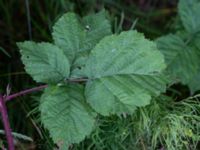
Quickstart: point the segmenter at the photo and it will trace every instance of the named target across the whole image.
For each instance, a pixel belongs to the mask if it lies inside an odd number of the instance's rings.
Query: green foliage
[[[55,44],[62,48],[66,56],[67,56],[71,63],[74,62],[78,54],[79,53],[83,51],[90,50],[97,44],[100,39],[107,35],[111,34],[111,29],[109,21],[106,18],[106,13],[107,12],[103,11],[95,15],[90,15],[85,17],[81,20],[76,14],[72,13],[68,13],[62,16],[55,24],[53,28],[53,33],[52,33]]]
[[[135,121],[134,129],[138,137],[142,137],[144,141],[149,141],[145,144],[150,145],[151,149],[156,149],[160,142],[168,150],[178,150],[189,149],[191,148],[195,150],[199,139],[199,134],[200,126],[197,124],[200,120],[199,114],[200,110],[200,105],[198,101],[199,96],[193,97],[183,100],[179,102],[174,102],[170,97],[160,96],[148,106],[144,108],[139,109],[137,114],[135,115],[133,120]]]
[[[198,90],[200,90],[200,86],[198,85],[197,84],[196,80],[200,78],[199,76],[200,68],[200,45],[199,47],[200,37],[199,31],[200,25],[200,20],[198,19],[200,15],[199,11],[200,7],[200,1],[196,0],[186,1],[188,0],[180,0],[178,12],[181,19],[181,22],[182,28],[175,33],[177,34],[171,34],[158,38],[157,41],[158,47],[165,57],[165,58],[167,65],[167,72],[173,79],[177,79],[182,83],[189,86],[191,91],[191,93],[193,93]]]
[[[79,20],[75,13],[68,13],[64,15],[54,24],[53,30],[54,30],[52,34],[56,45],[57,45],[61,48],[62,48],[65,54],[71,62],[74,61],[75,56],[78,51],[79,51],[83,44],[83,41],[85,37],[84,27],[79,23]]]
[[[172,98],[162,95],[151,101],[151,105],[137,109],[133,115],[124,115],[120,117],[113,116],[107,117],[99,117],[94,131],[91,135],[91,139],[87,139],[79,145],[74,145],[72,149],[75,150],[84,150],[84,148],[100,150],[104,149],[115,150],[140,150],[142,149],[155,150],[163,148],[167,150],[175,150],[198,149],[197,146],[200,136],[199,137],[200,126],[198,123],[200,120],[200,115],[199,117],[200,110],[199,95],[185,99],[179,102],[175,102]]]
[[[22,60],[25,65],[25,68],[27,72],[28,73],[32,76],[34,80],[38,82],[51,83],[57,83],[65,78],[69,76],[70,71],[70,68],[68,60],[61,49],[56,46],[49,43],[37,43],[31,42],[27,41],[29,42],[18,43],[18,47],[20,48],[22,56]]]
[[[111,35],[111,26],[105,10],[82,18],[71,12],[65,14],[54,24],[52,36],[54,41],[54,44],[46,43],[24,42],[18,44],[22,57],[26,72],[32,76],[35,81],[49,84],[47,88],[42,95],[39,107],[41,114],[41,121],[48,130],[53,140],[60,149],[95,149],[99,150],[106,149],[121,150],[142,149],[153,149],[164,148],[171,150],[195,149],[199,138],[200,127],[197,123],[200,121],[199,114],[200,110],[198,101],[193,97],[185,100],[175,101],[175,97],[165,96],[174,89],[169,88],[169,91],[165,93],[168,82],[168,77],[170,77],[172,83],[180,82],[190,87],[191,93],[200,90],[200,86],[197,81],[200,77],[200,39],[199,28],[200,24],[198,19],[200,2],[196,0],[189,1],[181,0],[179,6],[180,30],[173,34],[169,34],[159,38],[154,42],[145,38],[144,35],[136,31],[128,31]]]
[[[91,112],[91,107],[97,112],[103,115],[118,114],[128,113],[132,114],[137,107],[148,105],[152,97],[157,97],[160,93],[165,91],[167,81],[162,72],[165,68],[164,57],[157,49],[156,44],[144,38],[144,36],[136,31],[127,31],[117,35],[105,36],[111,33],[110,24],[106,17],[106,11],[88,16],[81,19],[73,13],[64,14],[55,24],[53,34],[55,44],[43,43],[26,42],[18,44],[26,71],[38,82],[48,83],[49,86],[41,97],[40,109],[41,113],[41,120],[44,125],[49,131],[54,142],[65,149],[72,143],[77,143],[84,139],[86,135],[89,135],[93,128],[94,124],[94,112]],[[87,82],[83,85],[72,85],[72,82],[77,82],[82,80]],[[85,101],[89,102],[89,106]]]
[[[186,44],[179,36],[171,34],[162,37],[157,40],[158,46],[158,47],[163,54],[164,54],[167,66],[167,70],[173,77],[178,78],[180,79],[182,83],[187,84],[189,84],[193,78],[197,73],[199,68],[200,63],[199,50]]]
[[[86,90],[85,94],[88,101],[95,110],[103,115],[108,115],[114,113],[131,113],[135,110],[136,106],[144,106],[150,103],[151,96],[158,96],[160,92],[165,92],[165,81],[164,77],[159,74],[165,69],[164,58],[157,49],[155,44],[144,38],[143,35],[135,31],[130,31],[128,32],[124,32],[119,35],[108,36],[102,40],[96,46],[91,52],[91,53],[86,64],[85,73],[89,80],[86,85]]]
[[[55,142],[62,146],[63,150],[67,147],[72,143],[77,143],[81,141],[87,135],[92,131],[94,124],[93,114],[85,102],[84,96],[83,93],[83,86],[70,84],[71,85],[64,86],[58,87],[60,86],[49,86],[45,91],[41,98],[40,108],[41,114],[41,119],[45,127],[49,129],[51,137],[52,137]]]
[[[191,34],[195,33],[200,31],[200,22],[199,18],[200,14],[199,8],[200,10],[200,1],[198,0],[180,0],[178,8],[178,11],[182,21],[183,25],[187,32],[189,32]]]

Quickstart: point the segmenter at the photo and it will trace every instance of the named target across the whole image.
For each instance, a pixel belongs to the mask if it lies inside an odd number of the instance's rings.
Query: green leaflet
[[[47,88],[41,98],[40,110],[41,112],[41,118],[42,122],[47,129],[49,130],[50,134],[54,141],[56,143],[62,147],[66,150],[67,149],[66,147],[73,143],[77,143],[81,141],[85,138],[86,135],[89,135],[93,128],[94,124],[94,122],[93,115],[85,101],[83,94],[83,86],[74,84],[70,84],[67,86],[60,86],[62,87],[55,86],[51,86]]]
[[[106,16],[106,12],[107,11],[103,10],[102,11],[96,14],[89,15],[83,18],[82,22],[85,28],[86,32],[86,37],[84,41],[83,49],[80,50],[90,50],[104,37],[111,34],[111,26],[109,21]]]
[[[200,18],[199,20],[200,12],[200,1],[198,0],[180,0],[178,7],[179,14],[181,18],[184,28],[190,33],[193,34],[200,31]]]
[[[111,34],[111,27],[109,22],[106,18],[106,14],[105,11],[100,12],[100,13],[84,17],[82,20],[75,15],[77,14],[72,13],[68,13],[62,16],[56,23],[53,28],[53,32],[52,35],[56,45],[63,49],[65,54],[68,58],[72,64],[75,63],[75,65],[82,65],[87,57],[85,57],[85,55],[78,54],[81,52],[86,50],[90,50],[105,36]],[[76,60],[80,58],[82,60]]]
[[[83,41],[85,37],[85,33],[84,28],[80,23],[80,22],[76,14],[72,13],[66,13],[57,21],[53,27],[53,31],[52,35],[56,45],[60,47],[71,62],[74,60],[76,53],[77,52],[79,51],[83,44]]]
[[[56,46],[49,43],[40,43],[28,42],[24,42],[22,43],[18,43],[18,47],[20,48],[20,52],[22,56],[21,58],[25,66],[25,68],[26,72],[30,74],[33,78],[34,80],[38,82],[49,83],[56,83],[65,78],[69,76],[69,68],[70,68],[68,60],[64,54],[62,50],[57,47]]]
[[[96,112],[101,114],[107,116],[111,114],[122,114],[127,113],[132,114],[138,107],[142,107],[148,105],[151,99],[166,91],[167,75],[163,75],[163,71],[173,77],[179,79],[182,83],[187,84],[190,88],[192,93],[200,89],[200,85],[198,81],[200,80],[200,34],[198,34],[200,30],[200,23],[199,19],[200,13],[200,0],[180,0],[179,9],[179,14],[181,19],[180,30],[174,35],[171,34],[160,38],[157,41],[158,48],[155,43],[148,40],[141,34],[136,31],[131,31],[123,32],[118,35],[111,35],[111,26],[109,21],[106,16],[106,12],[104,11],[81,18],[73,13],[64,14],[55,24],[52,35],[54,40],[55,45],[47,43],[42,43],[26,42],[18,44],[22,56],[22,60],[25,66],[25,70],[32,76],[35,81],[47,83],[48,87],[42,95],[40,104],[41,120],[44,125],[48,130],[54,142],[58,145],[60,149],[65,150],[73,143],[78,143],[91,133],[94,127]],[[72,82],[83,81],[82,76],[87,83],[72,84]],[[66,83],[56,84],[66,78]],[[90,106],[96,111],[92,111]]]
[[[82,23],[85,28],[86,34],[86,36],[84,40],[83,47],[82,47],[80,52],[78,54],[77,52],[76,58],[74,62],[73,66],[76,67],[84,66],[89,54],[90,50],[92,50],[97,43],[104,37],[111,34],[111,26],[109,21],[106,16],[106,12],[107,11],[103,10],[102,11],[96,14],[89,15],[85,17],[82,19]]]
[[[165,67],[164,59],[161,53],[157,49],[155,44],[149,40],[145,39],[143,35],[135,31],[127,31],[129,32],[124,32],[119,35],[114,35],[105,37],[92,51],[87,62],[84,70],[86,75],[89,79],[89,81],[86,85],[86,89],[85,94],[88,101],[95,110],[103,115],[107,115],[115,113],[132,113],[137,106],[144,106],[150,103],[151,96],[157,96],[160,92],[164,92],[165,90],[166,79],[160,74],[164,69]]]
[[[192,78],[198,73],[200,62],[200,58],[198,53],[199,53],[196,48],[189,46],[188,46],[184,43],[182,39],[175,35],[170,34],[166,36],[164,36],[162,37],[157,40],[157,44],[159,49],[163,54],[165,57],[166,62],[167,66],[167,71],[174,77],[180,79],[180,81],[184,84],[188,84],[190,83]]]

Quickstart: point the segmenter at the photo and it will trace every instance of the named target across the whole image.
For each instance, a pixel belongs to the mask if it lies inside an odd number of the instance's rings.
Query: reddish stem
[[[6,105],[5,103],[8,101],[12,100],[14,98],[24,95],[29,94],[33,92],[41,90],[47,87],[49,85],[44,85],[40,86],[33,88],[22,91],[11,95],[6,96],[2,96],[0,93],[0,112],[2,116],[2,119],[6,135],[6,137],[8,144],[8,150],[13,150],[15,149],[14,146],[13,138],[11,130],[10,125],[8,118],[8,115]],[[86,79],[72,79],[67,81],[71,82],[83,82],[88,80]]]
[[[11,130],[10,125],[8,118],[7,107],[6,109],[5,101],[2,95],[0,95],[0,110],[1,114],[4,127],[7,141],[8,143],[8,148],[9,150],[13,150],[15,149],[14,146],[14,141],[13,139]]]
[[[14,98],[24,95],[29,94],[33,92],[41,90],[47,87],[47,85],[44,85],[40,86],[33,88],[22,91],[11,95],[5,97],[5,100],[6,102],[12,100]]]
[[[47,87],[49,85],[44,85],[40,86],[33,88],[22,91],[8,96],[5,96],[5,100],[6,102],[12,100],[14,98],[24,95],[29,94],[33,92],[41,90]],[[69,79],[68,82],[84,82],[88,80],[89,79],[83,78],[79,78],[77,79]]]

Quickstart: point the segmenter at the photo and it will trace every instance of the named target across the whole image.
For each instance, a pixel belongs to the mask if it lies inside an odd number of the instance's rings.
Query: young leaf
[[[79,51],[83,44],[83,41],[85,37],[86,32],[85,34],[84,28],[80,23],[80,22],[76,14],[72,13],[66,13],[56,22],[53,28],[53,32],[52,35],[56,45],[60,47],[68,58],[71,63],[74,59],[77,51],[78,52]]]
[[[25,66],[25,68],[26,72],[30,74],[33,78],[34,80],[38,82],[51,83],[56,83],[65,78],[69,76],[69,68],[70,68],[68,60],[61,49],[60,49],[56,46],[49,43],[37,43],[26,41],[28,42],[18,43],[18,47],[20,48],[20,52],[22,56],[22,60]]]
[[[76,57],[76,59],[73,65],[75,66],[73,67],[79,66],[77,67],[84,66],[85,64],[85,63],[87,60],[90,50],[92,50],[97,43],[104,37],[111,34],[111,25],[109,21],[106,16],[106,11],[104,10],[96,14],[92,14],[87,16],[82,19],[82,24],[83,24],[85,29],[86,35],[83,45],[83,48],[81,48],[81,52],[78,53]]]
[[[80,58],[85,60],[86,59],[85,55],[77,54],[80,53],[86,50],[90,50],[105,36],[111,34],[111,29],[110,22],[107,20],[105,11],[102,11],[102,12],[84,17],[82,20],[79,18],[73,13],[68,13],[62,16],[56,23],[53,28],[53,33],[52,33],[55,44],[62,48],[64,52],[69,59],[71,63],[75,61]],[[80,61],[74,63],[79,64]],[[82,60],[81,63],[83,62]]]
[[[182,40],[182,39],[175,35],[170,34],[166,36],[164,36],[162,37],[157,40],[157,44],[160,51],[164,54],[167,66],[167,69],[170,74],[174,77],[178,78],[183,84],[187,84],[190,83],[191,79],[198,73],[200,62],[199,56],[198,52],[196,48],[187,46]]]
[[[86,33],[86,37],[83,44],[83,49],[81,50],[90,50],[104,37],[111,34],[111,26],[109,21],[106,17],[106,12],[107,11],[103,10],[102,11],[96,14],[92,14],[87,16],[83,18],[83,21],[82,21],[85,28]]]
[[[71,84],[67,86],[57,87],[59,86],[51,86],[47,88],[41,98],[40,110],[41,112],[41,120],[45,127],[49,130],[50,134],[56,144],[57,143],[58,145],[62,145],[62,147],[66,147],[73,143],[77,143],[83,140],[85,137],[87,135],[92,131],[94,124],[93,114],[91,112],[88,106],[85,102],[83,94],[83,87],[80,85]]]
[[[150,103],[151,96],[157,96],[161,92],[165,92],[165,87],[166,81],[163,76],[160,75],[161,71],[165,68],[164,59],[161,53],[157,49],[155,44],[149,40],[145,39],[143,35],[135,31],[131,31],[127,32],[124,32],[119,35],[108,36],[101,40],[92,51],[86,64],[85,73],[89,80],[89,81],[86,85],[86,89],[85,94],[88,101],[95,110],[103,115],[108,115],[114,113],[121,113],[123,112],[132,113],[137,106],[144,106]]]
[[[180,0],[178,7],[179,14],[181,18],[183,25],[188,32],[193,34],[194,33],[199,32],[200,30],[200,18],[199,20],[200,12],[200,1],[198,0]]]

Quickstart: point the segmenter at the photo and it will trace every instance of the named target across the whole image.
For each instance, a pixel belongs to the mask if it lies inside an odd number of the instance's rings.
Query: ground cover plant
[[[49,135],[53,142],[51,149],[59,149],[63,150],[72,149],[95,149],[99,150],[103,149],[136,150],[152,150],[156,149],[165,150],[183,150],[198,149],[198,145],[200,136],[200,119],[199,114],[200,108],[198,91],[200,90],[199,82],[200,60],[200,21],[199,17],[200,1],[196,0],[180,0],[178,6],[178,14],[173,27],[175,33],[162,36],[153,41],[145,37],[144,34],[134,29],[136,21],[129,30],[123,32],[121,27],[113,30],[108,11],[103,9],[97,13],[93,13],[82,17],[72,12],[68,12],[64,14],[54,23],[52,33],[52,42],[35,42],[32,40],[17,43],[25,70],[40,86],[12,94],[8,85],[5,95],[0,95],[0,108],[9,150],[15,150],[13,136],[28,139],[22,135],[16,135],[12,133],[8,117],[7,107],[5,103],[17,97],[35,92],[42,91],[42,94],[35,97],[38,106],[36,112],[39,112],[39,119]],[[185,99],[180,96],[183,91],[175,88],[177,86],[183,86],[189,89],[190,96]]]

